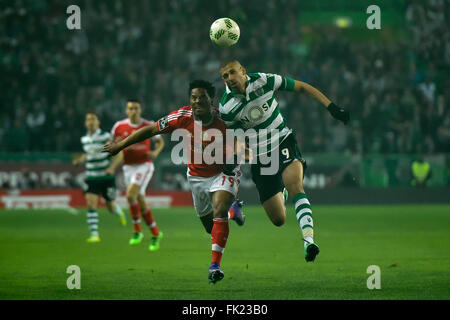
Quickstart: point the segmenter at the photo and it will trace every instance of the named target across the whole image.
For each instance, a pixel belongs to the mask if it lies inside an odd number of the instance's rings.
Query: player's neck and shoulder
[[[255,72],[253,73],[247,73],[247,77],[248,83],[247,83],[248,85],[258,81],[266,81],[267,77],[267,73]]]
[[[189,120],[190,121],[196,121],[193,114],[192,110],[192,106],[184,106],[180,108],[171,113],[171,115],[176,116],[180,118],[185,118]],[[215,121],[218,116],[219,112],[217,107],[211,107],[212,121],[210,121],[211,123]]]
[[[216,128],[222,130],[222,131],[226,129],[226,126],[224,121],[220,118],[220,114],[218,108],[214,107],[212,107],[211,110],[211,118],[208,122],[204,122],[203,125],[203,127],[208,128]]]
[[[247,78],[248,80],[246,89],[247,93],[268,85],[269,85],[272,89],[276,80],[276,76],[280,77],[279,76],[271,73],[267,73],[258,72],[254,73],[249,73],[247,74]]]
[[[176,115],[177,117],[192,118],[193,116],[192,106],[184,106],[176,110],[171,113],[172,115]]]
[[[113,133],[117,128],[121,127],[130,128],[138,128],[151,125],[155,123],[154,122],[153,120],[148,120],[144,118],[141,117],[136,123],[130,122],[132,121],[128,118],[125,118],[116,122],[113,127],[112,129]]]
[[[170,122],[170,120],[172,120],[176,119],[177,121],[181,121],[186,120],[190,121],[191,118],[192,120],[192,107],[190,106],[184,106],[180,108],[173,111],[167,116]]]
[[[192,112],[192,106],[184,106],[180,108],[179,107],[178,111],[184,111],[193,113]]]
[[[179,121],[186,121],[187,126],[197,120],[195,120],[192,110],[192,106],[184,106],[176,110],[169,115],[169,117],[177,117]],[[218,108],[212,106],[211,111],[212,115],[212,119],[207,123],[203,123],[204,128],[205,127],[220,127],[224,126],[224,122],[220,119],[219,112]]]
[[[127,119],[127,125],[132,128],[140,128],[146,126],[151,125],[155,122],[154,121],[145,119],[141,117],[137,122],[133,122],[129,119]]]
[[[96,131],[92,132],[86,131],[85,135],[82,136],[82,139],[86,137],[86,138],[90,138],[95,136],[99,134],[100,134],[101,130],[99,127]]]
[[[86,132],[86,134],[81,137],[81,141],[84,143],[88,142],[88,141],[105,139],[109,139],[110,135],[109,132],[105,131],[100,128],[98,128],[95,132],[91,133],[90,132]]]
[[[114,133],[117,129],[121,127],[128,126],[129,119],[127,118],[120,120],[116,122],[113,126],[111,131]]]

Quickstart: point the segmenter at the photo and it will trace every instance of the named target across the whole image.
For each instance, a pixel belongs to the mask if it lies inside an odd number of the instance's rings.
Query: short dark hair
[[[225,60],[220,63],[219,71],[220,70],[221,70],[227,66],[228,65],[234,63],[236,63],[241,66],[243,65],[239,61],[235,59],[236,60]]]
[[[139,103],[140,105],[140,101],[136,98],[131,98],[127,99],[127,102],[135,103]]]
[[[204,80],[195,80],[189,83],[189,96],[191,93],[193,88],[202,88],[206,90],[208,94],[211,98],[212,100],[215,96],[215,88],[212,83],[209,82]]]

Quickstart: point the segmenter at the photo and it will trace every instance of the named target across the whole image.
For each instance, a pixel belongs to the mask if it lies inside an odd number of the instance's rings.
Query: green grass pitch
[[[61,210],[0,210],[0,299],[284,299],[450,299],[449,267],[450,263],[450,206],[438,205],[312,206],[315,225],[315,239],[322,250],[314,263],[305,263],[303,247],[293,209],[289,207],[287,222],[283,227],[274,227],[259,206],[244,207],[247,218],[245,227],[238,227],[232,220],[228,242],[222,263],[225,278],[214,286],[207,283],[207,271],[211,254],[210,236],[205,233],[192,208],[153,209],[160,229],[165,233],[158,252],[148,252],[150,237],[146,229],[144,243],[132,248],[127,243],[132,232],[130,220],[127,227],[121,227],[116,217],[100,210],[100,233],[102,241],[96,244],[85,243],[88,233],[83,209],[77,216]],[[66,268],[70,265],[78,265],[81,269],[81,290],[69,290],[66,286],[67,275]],[[381,290],[368,290],[365,284],[369,276],[366,272],[368,265],[378,265],[381,269]]]

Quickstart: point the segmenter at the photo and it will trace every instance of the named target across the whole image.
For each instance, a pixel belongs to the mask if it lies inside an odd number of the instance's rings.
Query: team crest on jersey
[[[258,96],[258,97],[263,95],[264,93],[264,89],[262,87],[258,88],[255,92],[255,95]]]
[[[168,127],[168,120],[167,116],[166,116],[162,118],[158,121],[159,123],[159,129],[162,130]]]

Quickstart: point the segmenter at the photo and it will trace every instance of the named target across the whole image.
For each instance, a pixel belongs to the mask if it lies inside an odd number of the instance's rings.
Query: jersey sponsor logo
[[[166,116],[164,117],[159,120],[158,120],[160,131],[161,131],[168,127],[168,117]]]
[[[267,102],[260,106],[254,106],[250,108],[249,109],[246,116],[242,118],[243,123],[244,122],[257,121],[263,118],[265,111],[266,113],[268,109],[269,111],[269,106]]]
[[[250,108],[247,114],[251,121],[256,121],[262,118],[264,113],[264,112],[261,106],[255,106],[251,108]]]

